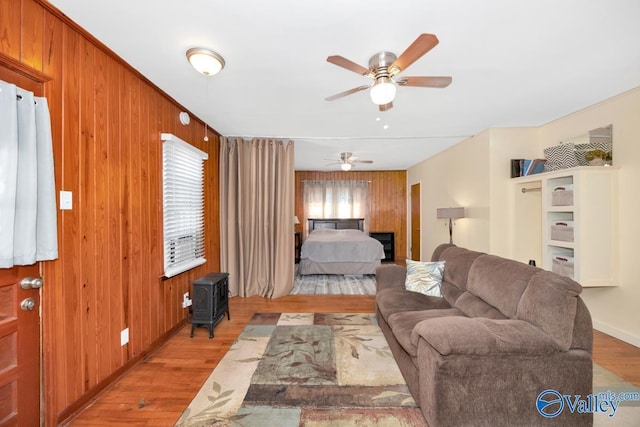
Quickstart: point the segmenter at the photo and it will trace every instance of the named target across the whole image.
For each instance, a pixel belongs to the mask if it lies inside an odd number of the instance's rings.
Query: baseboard
[[[640,348],[640,337],[629,333],[607,324],[600,322],[596,320],[593,320],[593,328],[599,331],[623,341],[630,344]]]

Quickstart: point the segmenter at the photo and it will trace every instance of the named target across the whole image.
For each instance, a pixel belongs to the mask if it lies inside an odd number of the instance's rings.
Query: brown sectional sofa
[[[569,278],[515,261],[445,244],[434,250],[432,261],[445,261],[444,276],[441,287],[442,299],[405,290],[406,266],[382,265],[376,272],[377,287],[376,302],[378,321],[403,375],[429,426],[482,426],[593,425],[593,414],[571,413],[566,404],[559,416],[545,418],[536,409],[536,401],[540,393],[550,388],[562,394],[587,396],[592,393],[592,327],[590,314],[580,297],[581,286]]]

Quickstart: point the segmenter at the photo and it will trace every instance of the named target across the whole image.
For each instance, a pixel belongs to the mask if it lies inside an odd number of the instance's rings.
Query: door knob
[[[35,302],[33,298],[26,298],[21,302],[20,306],[23,311],[29,311],[33,310],[35,306]]]
[[[41,287],[43,283],[43,282],[42,278],[38,277],[35,278],[31,277],[27,277],[23,279],[22,279],[20,283],[20,286],[24,289],[32,289],[30,288],[36,289]]]

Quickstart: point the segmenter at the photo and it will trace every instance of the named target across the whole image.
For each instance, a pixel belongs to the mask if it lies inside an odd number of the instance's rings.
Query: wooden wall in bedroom
[[[42,314],[43,331],[45,412],[47,425],[56,425],[86,403],[128,367],[161,342],[186,319],[187,311],[181,307],[183,293],[189,291],[191,282],[207,272],[219,270],[218,165],[218,137],[212,134],[208,143],[203,143],[204,125],[193,117],[190,126],[181,126],[178,116],[183,108],[44,0],[0,0],[0,62],[34,69],[50,77],[44,86],[51,113],[57,189],[73,192],[73,210],[58,211],[59,260],[43,263]],[[161,132],[172,133],[210,154],[205,166],[206,264],[168,280],[161,280],[163,269],[162,220],[162,169]],[[121,347],[120,334],[125,327],[129,329],[129,343]]]
[[[303,203],[304,180],[363,180],[370,181],[370,231],[393,231],[395,235],[395,260],[405,260],[407,255],[406,251],[407,245],[407,196],[406,171],[352,171],[347,172],[341,171],[328,172],[312,171],[295,171],[295,213],[301,221],[307,221],[303,217],[304,212]]]

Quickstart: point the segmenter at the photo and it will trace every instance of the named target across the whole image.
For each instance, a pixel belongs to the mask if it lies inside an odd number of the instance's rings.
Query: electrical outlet
[[[129,330],[130,329],[126,328],[125,329],[121,331],[121,346],[122,346],[126,345],[129,341]]]
[[[182,308],[186,308],[192,305],[192,301],[189,297],[189,293],[187,292],[183,294],[183,297]]]

